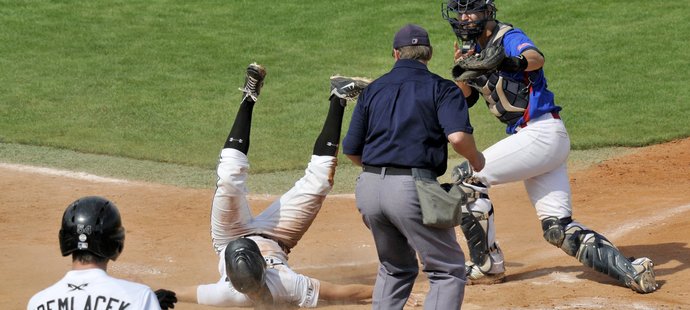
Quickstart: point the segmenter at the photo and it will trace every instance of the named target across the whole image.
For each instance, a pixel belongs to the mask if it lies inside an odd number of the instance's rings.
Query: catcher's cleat
[[[502,283],[506,281],[506,277],[505,272],[502,272],[494,274],[490,274],[484,273],[479,269],[477,265],[473,264],[466,264],[466,271],[467,285],[490,285],[495,284]]]
[[[650,293],[657,290],[658,286],[655,279],[655,274],[653,270],[653,263],[650,258],[644,257],[636,259],[631,263],[636,272],[632,279],[627,279],[626,282],[627,286],[633,290],[639,293]]]
[[[244,87],[238,89],[246,94],[243,99],[244,101],[249,96],[255,103],[257,100],[261,89],[263,85],[264,79],[266,75],[266,70],[261,64],[253,63],[248,66],[246,71]]]
[[[335,75],[330,78],[331,84],[331,94],[342,99],[349,100],[356,100],[357,98],[364,88],[372,81],[366,78],[356,77],[347,77]]]

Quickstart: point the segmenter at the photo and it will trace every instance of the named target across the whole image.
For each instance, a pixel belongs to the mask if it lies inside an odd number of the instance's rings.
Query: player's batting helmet
[[[226,271],[229,279],[235,289],[242,293],[255,292],[262,288],[265,282],[266,264],[264,258],[261,254],[258,246],[253,240],[246,238],[240,238],[230,242],[226,248],[224,253],[225,257]]]
[[[66,256],[76,251],[86,251],[103,258],[108,258],[115,261],[124,248],[125,230],[121,222],[120,214],[114,203],[102,197],[94,196],[89,196],[80,198],[69,205],[65,211],[62,220],[62,224],[59,234],[60,247],[63,256]]]

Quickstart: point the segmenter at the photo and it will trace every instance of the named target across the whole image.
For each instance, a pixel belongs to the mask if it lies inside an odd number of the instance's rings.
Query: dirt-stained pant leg
[[[430,281],[430,288],[424,303],[425,309],[459,309],[464,297],[465,279],[464,254],[458,243],[453,229],[436,229],[423,225],[420,205],[413,176],[386,176],[370,173],[363,173],[359,176],[356,188],[357,207],[371,230],[375,242],[380,263],[373,296],[373,309],[402,309],[411,292],[418,273],[417,252],[422,261],[423,269]]]
[[[217,169],[217,186],[212,203],[211,220],[211,233],[213,245],[216,253],[220,253],[227,244],[232,240],[253,232],[252,217],[246,197],[247,193],[246,182],[248,175],[249,164],[247,156],[238,150],[230,148],[225,148],[221,152]]]
[[[252,225],[257,233],[265,234],[281,242],[288,248],[294,247],[308,229],[321,208],[326,196],[332,188],[333,178],[336,167],[336,158],[332,156],[322,156],[312,155],[304,176],[296,182],[294,186],[255,218]]]

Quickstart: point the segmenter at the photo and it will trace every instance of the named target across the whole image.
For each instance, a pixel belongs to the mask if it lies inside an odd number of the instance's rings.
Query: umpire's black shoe
[[[347,77],[336,75],[330,78],[331,84],[331,94],[342,99],[349,100],[356,100],[357,98],[364,88],[372,81],[366,78],[356,77]]]
[[[264,79],[266,75],[266,70],[262,65],[255,63],[251,63],[248,67],[246,71],[244,87],[238,89],[246,94],[243,100],[249,97],[255,102],[257,101],[261,89],[263,85]]]

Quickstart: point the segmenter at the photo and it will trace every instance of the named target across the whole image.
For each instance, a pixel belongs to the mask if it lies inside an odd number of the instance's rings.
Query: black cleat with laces
[[[265,68],[261,64],[253,63],[248,66],[246,71],[244,87],[238,89],[245,93],[243,100],[248,97],[252,99],[252,101],[256,102],[260,93],[266,74]]]

